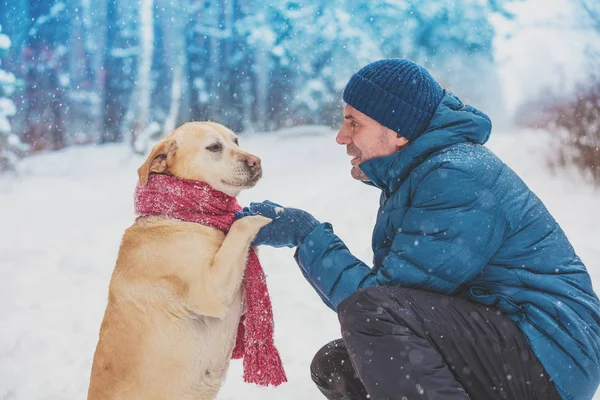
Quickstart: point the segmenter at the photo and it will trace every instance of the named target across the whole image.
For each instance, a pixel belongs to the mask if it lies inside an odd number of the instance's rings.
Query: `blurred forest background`
[[[585,58],[574,83],[559,88],[551,83],[507,110],[507,98],[513,94],[503,84],[498,70],[502,63],[494,46],[499,26],[513,26],[501,35],[514,35],[528,26],[520,25],[511,8],[529,0],[395,0],[315,0],[311,1],[203,0],[0,0],[0,169],[13,169],[19,158],[38,151],[55,150],[76,144],[127,142],[136,153],[145,153],[151,141],[185,121],[210,119],[224,124],[239,132],[266,131],[307,124],[339,126],[342,90],[350,75],[368,62],[387,57],[406,57],[424,65],[447,88],[458,94],[462,99],[491,115],[496,128],[507,129],[514,124],[553,131],[565,146],[560,146],[555,158],[556,164],[576,164],[596,182],[600,184],[600,76],[600,47],[592,44],[600,42],[600,2],[596,0],[572,0],[572,20],[550,21],[544,29],[578,31],[592,42],[578,56]]]

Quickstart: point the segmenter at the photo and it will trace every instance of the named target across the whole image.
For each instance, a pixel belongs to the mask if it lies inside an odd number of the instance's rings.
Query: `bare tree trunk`
[[[90,136],[100,131],[99,120],[95,117],[99,114],[97,110],[100,90],[97,84],[97,66],[101,53],[95,50],[103,45],[102,40],[97,39],[92,42],[87,38],[91,37],[98,38],[98,33],[96,27],[92,21],[90,13],[90,0],[72,0],[73,12],[74,16],[69,41],[69,87],[69,103],[67,121],[71,135],[69,143],[81,143],[98,142],[98,137]],[[93,14],[102,12],[102,7]]]
[[[33,150],[58,149],[66,145],[65,109],[67,105],[65,93],[66,80],[63,74],[68,71],[67,66],[67,60],[61,49],[68,41],[70,25],[69,11],[65,7],[64,3],[54,0],[42,2],[29,0],[29,9],[31,21],[25,52],[26,66],[26,91],[27,105],[25,111],[27,126],[25,130],[24,140],[31,145]]]
[[[268,112],[267,105],[268,107],[269,81],[269,61],[267,53],[267,49],[263,46],[257,46],[254,56],[257,67],[255,70],[256,82],[256,126],[260,131],[264,131],[266,128],[268,117]]]
[[[224,122],[218,116],[222,108],[221,100],[222,84],[221,80],[226,72],[221,72],[221,59],[222,55],[220,51],[220,44],[222,39],[219,35],[211,34],[208,39],[209,53],[208,66],[209,64],[207,77],[209,92],[213,97],[207,104],[208,114],[204,118],[209,120],[213,120],[220,123]],[[222,28],[221,26],[223,22],[221,12],[222,4],[219,2],[212,2],[208,10],[208,15],[211,15],[210,24],[204,23],[206,25],[210,26],[214,32],[219,32]]]
[[[129,104],[134,92],[133,83],[138,58],[137,53],[138,41],[136,36],[131,35],[138,23],[137,11],[131,4],[127,4],[125,0],[105,0],[106,14],[104,56],[100,76],[100,85],[103,89],[101,109],[103,117],[103,127],[99,143],[119,142],[124,139],[124,127]]]
[[[150,118],[151,94],[151,75],[154,37],[153,12],[154,0],[139,0],[140,8],[140,60],[138,68],[138,72],[136,94],[133,99],[134,115],[133,114],[134,121],[131,132],[130,142],[134,151],[139,152],[135,148],[140,148],[136,143],[139,135],[148,127]]]
[[[164,25],[162,26],[164,39],[163,44],[165,57],[168,67],[172,72],[171,80],[170,101],[169,108],[161,130],[162,136],[165,136],[175,129],[182,117],[182,104],[184,101],[184,72],[187,60],[186,59],[185,48],[186,44],[185,37],[185,24],[171,22],[180,19],[185,21],[189,20],[187,2],[183,2],[174,7],[171,0],[155,0],[164,13],[162,20]]]
[[[595,30],[600,34],[600,8],[595,1],[589,0],[580,0],[582,7],[587,14],[591,21]]]
[[[182,55],[176,58],[176,62],[174,68],[171,90],[171,103],[169,111],[164,123],[162,131],[164,136],[175,129],[178,121],[179,112],[181,104],[183,72],[183,68],[185,61],[185,57]]]

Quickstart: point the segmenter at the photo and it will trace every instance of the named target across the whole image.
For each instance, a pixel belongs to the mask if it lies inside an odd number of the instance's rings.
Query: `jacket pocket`
[[[489,289],[482,286],[474,286],[469,289],[469,297],[474,301],[481,304],[492,307],[495,307],[502,312],[506,313],[519,315],[520,319],[525,317],[524,308],[518,305],[505,295],[495,293]]]

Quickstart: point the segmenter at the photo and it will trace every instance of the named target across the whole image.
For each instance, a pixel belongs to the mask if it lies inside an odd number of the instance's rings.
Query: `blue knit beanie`
[[[426,69],[409,60],[403,59],[384,59],[372,63],[364,67],[352,76],[345,88],[343,95],[344,102],[383,125],[409,140],[414,140],[424,132],[444,94],[443,90],[439,84],[429,73]]]

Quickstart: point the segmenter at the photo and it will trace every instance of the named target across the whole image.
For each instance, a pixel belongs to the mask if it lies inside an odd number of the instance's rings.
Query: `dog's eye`
[[[206,148],[206,149],[212,152],[218,152],[222,150],[222,146],[221,143],[215,143],[207,147]]]
[[[235,138],[234,141],[235,144],[239,146],[239,142],[238,138]]]

